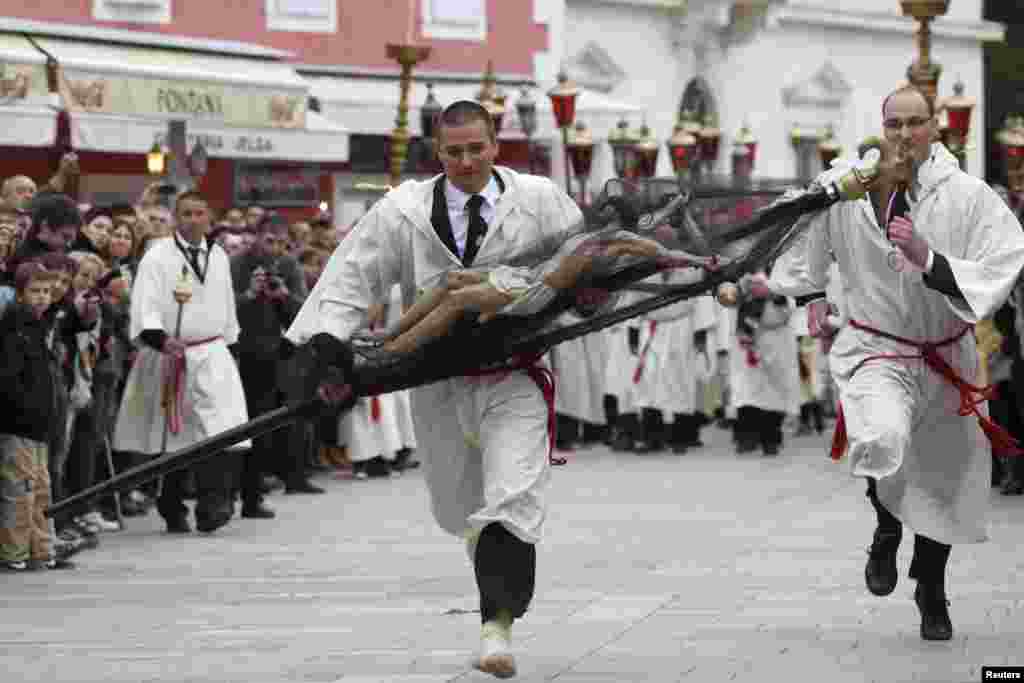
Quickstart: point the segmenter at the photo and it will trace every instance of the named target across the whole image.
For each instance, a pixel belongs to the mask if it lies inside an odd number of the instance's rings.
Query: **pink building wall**
[[[10,2],[1,10],[4,17],[162,33],[170,35],[254,43],[295,53],[297,61],[311,64],[382,69],[395,68],[396,64],[385,56],[386,42],[401,42],[405,37],[411,2],[415,4],[416,36],[420,34],[420,0],[379,0],[368,2],[348,2],[338,0],[338,31],[334,34],[278,31],[268,31],[263,0],[172,0],[172,21],[166,24],[97,21],[93,17],[91,0],[49,0],[45,2]],[[498,73],[533,75],[533,54],[547,49],[548,38],[546,26],[533,22],[533,0],[487,0],[488,25],[492,28],[485,42],[437,40],[422,41],[434,46],[431,56],[417,71],[481,72],[489,58]]]

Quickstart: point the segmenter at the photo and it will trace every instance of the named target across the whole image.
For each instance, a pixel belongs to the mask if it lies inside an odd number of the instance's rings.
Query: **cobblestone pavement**
[[[705,429],[706,447],[681,456],[619,454],[600,448],[579,451],[556,474],[546,541],[540,546],[537,594],[531,612],[513,628],[521,680],[568,683],[766,681],[979,681],[981,665],[1024,665],[1023,571],[1024,499],[993,496],[990,543],[954,548],[948,589],[956,636],[950,643],[923,643],[907,571],[911,542],[900,548],[900,584],[888,599],[870,596],[863,585],[863,567],[874,521],[861,484],[825,456],[825,436],[791,438],[778,458],[733,454],[726,431]],[[430,683],[493,680],[468,667],[478,639],[475,587],[462,544],[438,530],[431,519],[421,475],[413,471],[398,479],[361,481],[326,477],[327,496],[270,496],[279,517],[271,521],[237,519],[214,535],[167,536],[156,515],[128,520],[126,531],[104,535],[100,549],[78,556],[77,571],[3,575],[4,617],[0,632],[0,665],[7,681],[60,682],[276,683],[281,681]]]

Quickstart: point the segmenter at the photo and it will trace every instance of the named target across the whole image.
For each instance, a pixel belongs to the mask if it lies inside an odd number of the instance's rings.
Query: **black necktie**
[[[196,246],[188,246],[187,250],[189,254],[189,260],[196,276],[201,280],[203,275],[200,265],[199,256],[200,248]]]
[[[463,257],[463,265],[471,266],[487,231],[487,225],[480,213],[484,198],[480,195],[474,195],[466,202],[466,209],[469,214],[468,232]]]

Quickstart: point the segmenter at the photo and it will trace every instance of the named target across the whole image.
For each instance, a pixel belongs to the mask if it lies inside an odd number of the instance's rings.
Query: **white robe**
[[[847,317],[889,333],[924,342],[946,340],[967,326],[993,314],[1006,298],[1024,264],[1024,236],[1020,224],[999,197],[984,182],[959,170],[956,160],[942,145],[934,144],[931,158],[920,167],[916,202],[911,200],[911,221],[931,248],[946,257],[964,299],[952,299],[924,285],[920,272],[891,270],[886,259],[892,247],[886,240],[868,199],[841,203],[810,219],[809,231],[774,266],[772,290],[798,294],[823,290],[832,253],[840,271]],[[959,395],[950,383],[920,361],[875,360],[857,367],[865,358],[877,354],[911,354],[915,349],[846,325],[837,335],[829,357],[831,372],[837,383],[849,437],[848,455],[853,475],[878,478],[878,498],[887,509],[916,532],[946,544],[986,541],[990,480],[990,447],[974,416],[958,417]],[[967,382],[976,383],[978,358],[972,333],[939,351]]]
[[[180,338],[187,342],[213,338],[218,340],[187,348],[181,431],[168,435],[167,452],[178,450],[249,421],[244,392],[235,362],[227,347],[238,340],[239,327],[228,257],[218,245],[209,252],[209,261],[204,284],[192,276],[193,295],[183,308]],[[113,449],[151,454],[159,453],[164,432],[165,414],[161,405],[165,365],[170,359],[162,353],[138,342],[139,333],[148,329],[162,330],[169,336],[174,337],[179,306],[173,297],[173,291],[187,259],[176,246],[173,237],[156,240],[139,264],[131,297],[130,334],[140,347],[127,381],[115,429]],[[233,448],[249,448],[250,442],[244,441]]]
[[[602,332],[596,332],[563,342],[552,349],[549,354],[551,367],[554,373],[556,382],[556,398],[555,403],[557,412],[591,424],[604,424],[603,396],[605,392],[605,381],[606,337]],[[562,316],[562,323],[573,324],[581,320],[570,312]]]
[[[360,398],[352,410],[339,417],[339,444],[348,446],[349,459],[353,462],[364,462],[379,455],[390,461],[396,459],[396,452],[404,448],[416,448],[416,443],[412,419],[410,394],[407,389],[379,396]],[[386,324],[389,328],[398,323],[402,312],[400,287],[396,284],[392,289],[388,303]],[[374,417],[374,403],[376,399],[378,414]]]
[[[498,521],[519,538],[533,544],[540,540],[547,507],[546,498],[550,480],[548,424],[548,411],[538,387],[522,370],[484,378],[455,378],[412,389],[414,422],[434,514],[441,528],[459,536]],[[387,194],[361,220],[333,254],[325,270],[287,334],[292,343],[303,343],[322,331],[344,340],[365,324],[367,307],[383,298],[394,283],[401,283],[404,306],[412,306],[420,288],[447,270],[462,268],[460,260],[447,249],[430,223],[434,183],[433,179],[423,182],[409,180]],[[483,259],[564,231],[583,216],[576,204],[549,179],[521,174],[498,167],[506,188],[500,198],[477,257]]]
[[[748,365],[746,350],[740,347],[735,337],[733,347],[730,352],[731,405],[737,409],[746,406],[792,415],[799,413],[800,391],[797,346],[796,338],[788,321],[793,305],[788,299],[785,304],[777,306],[770,301],[766,302],[761,326],[756,330],[754,337],[754,350],[761,359],[755,368]],[[774,327],[774,321],[783,321],[780,325]]]

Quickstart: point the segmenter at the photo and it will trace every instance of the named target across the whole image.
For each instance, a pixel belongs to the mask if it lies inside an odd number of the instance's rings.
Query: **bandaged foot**
[[[482,625],[480,652],[474,667],[478,670],[503,679],[515,676],[516,670],[514,658],[511,653],[510,636],[511,619],[506,617],[499,617],[498,619],[489,621]]]

